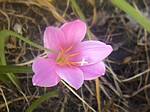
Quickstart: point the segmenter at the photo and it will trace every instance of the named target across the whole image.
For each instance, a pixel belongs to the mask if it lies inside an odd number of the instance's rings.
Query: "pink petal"
[[[40,58],[36,58],[38,59],[35,59],[33,63],[32,68],[35,74],[34,75],[32,79],[33,85],[39,86],[42,87],[49,87],[57,85],[60,80],[59,76],[56,74],[55,69],[55,63],[52,61],[48,59]]]
[[[80,62],[84,61],[86,63],[84,64],[84,63],[80,65],[87,65],[88,65],[96,63],[106,58],[112,51],[113,50],[111,46],[110,45],[106,45],[105,43],[98,41],[94,41],[90,40],[92,41],[85,41],[80,43],[72,52],[80,52],[80,56],[79,56],[75,59],[73,59]]]
[[[73,68],[69,67],[71,68],[67,67],[58,67],[56,70],[56,72],[60,77],[62,79],[65,81],[71,86],[76,89],[79,89],[82,85],[84,81],[83,72],[78,68]]]
[[[85,36],[87,29],[85,22],[84,22],[80,20],[74,20],[76,21],[69,22],[64,24],[61,28],[62,31],[64,32],[66,39],[67,44],[75,44],[81,41],[82,41]]]
[[[106,70],[105,68],[105,64],[103,62],[99,62],[99,63],[94,64],[80,67],[80,68],[83,72],[84,76],[84,80],[92,80],[104,75]]]
[[[64,36],[64,34],[59,28],[55,27],[47,27],[44,33],[44,47],[54,50],[58,50],[62,45],[63,47],[63,45],[66,40]]]

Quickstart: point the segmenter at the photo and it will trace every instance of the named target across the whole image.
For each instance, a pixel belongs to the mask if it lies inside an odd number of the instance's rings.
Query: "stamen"
[[[64,56],[64,49],[62,47],[60,48],[61,50],[58,55],[56,61],[59,61],[61,58],[62,57]]]
[[[76,62],[70,62],[71,65],[78,65],[78,63]]]
[[[66,53],[72,49],[72,46],[71,46],[65,50]]]
[[[69,62],[67,62],[66,65],[68,65],[70,67],[73,65]]]
[[[80,54],[78,51],[77,53],[71,54],[68,56],[69,58],[74,57]]]
[[[72,46],[68,47],[70,48],[65,49],[64,50],[61,46],[60,51],[56,59],[57,63],[62,66],[66,65],[70,67],[73,66],[75,66],[79,65],[79,62],[74,62],[70,61],[70,58],[74,57],[80,54],[80,52],[72,53],[73,54],[67,52],[70,51],[72,48]]]

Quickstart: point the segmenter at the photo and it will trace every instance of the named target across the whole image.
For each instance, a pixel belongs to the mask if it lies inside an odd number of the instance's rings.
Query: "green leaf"
[[[137,22],[148,31],[150,32],[150,23],[149,19],[142,15],[139,10],[137,10],[133,7],[127,2],[124,0],[111,0],[112,3],[119,8],[125,12],[134,19],[137,21],[135,22]]]
[[[30,67],[23,66],[19,66],[5,65],[0,65],[0,74],[7,73],[32,73],[32,68]]]
[[[30,106],[31,107],[27,107],[29,108],[25,111],[28,112],[33,112],[34,109],[38,108],[39,104],[40,105],[45,101],[52,97],[57,97],[58,95],[58,91],[52,91],[50,92],[49,92],[42,96],[38,99],[33,102]]]
[[[1,72],[0,76],[0,80],[4,82],[4,83],[8,85],[8,82],[10,85],[9,80],[9,79],[6,74],[2,74]]]
[[[0,31],[0,65],[6,65],[7,63],[6,62],[4,49],[5,45],[5,41],[7,38],[5,33],[1,33]],[[6,78],[8,77],[16,87],[20,89],[19,85],[19,81],[15,75],[11,73],[7,73],[6,76],[1,77],[1,81],[5,82],[3,83],[8,83],[4,81],[6,80],[4,79],[8,79]]]
[[[20,35],[15,32],[8,30],[3,30],[1,31],[0,32],[0,37],[2,38],[6,37],[5,38],[9,36],[12,36],[19,39],[32,46],[40,49],[43,50],[50,52],[56,52],[50,49],[45,48],[42,46],[31,41],[24,37]]]

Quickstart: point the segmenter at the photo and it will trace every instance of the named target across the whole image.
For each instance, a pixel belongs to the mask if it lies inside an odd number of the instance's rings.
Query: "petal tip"
[[[36,80],[35,75],[33,75],[32,79],[32,83],[34,87],[35,86],[37,85],[37,81]]]
[[[85,30],[87,30],[87,27],[86,22],[82,21],[84,20],[76,19],[78,20],[73,21],[81,24],[84,26]]]
[[[77,90],[81,88],[81,86],[79,87],[74,87],[75,90]]]
[[[101,76],[104,76],[105,74],[106,73],[102,73]]]
[[[75,22],[79,22],[86,23],[84,21],[80,19],[76,19],[76,20],[73,21]]]
[[[112,53],[113,49],[111,45],[107,45]]]
[[[33,86],[36,86],[36,83],[33,83]]]
[[[83,84],[83,81],[81,84],[76,86],[71,86],[76,90],[80,89]]]

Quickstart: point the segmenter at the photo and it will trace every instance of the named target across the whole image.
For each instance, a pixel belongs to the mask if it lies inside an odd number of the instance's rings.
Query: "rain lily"
[[[51,26],[47,27],[44,33],[44,47],[49,49],[53,49],[56,53],[48,53],[47,57],[46,58],[42,57],[37,57],[34,61],[32,67],[33,70],[35,74],[34,75],[32,79],[33,85],[39,86],[42,87],[51,87],[56,85],[61,81],[59,80],[63,80],[66,82],[72,87],[76,89],[79,89],[82,85],[85,79],[86,80],[92,80],[104,75],[105,73],[105,65],[103,61],[112,51],[112,47],[111,46],[99,41],[92,40],[86,41],[82,41],[84,38],[87,30],[87,26],[86,25],[83,21],[79,20],[75,20],[75,21],[64,23],[60,28]]]

